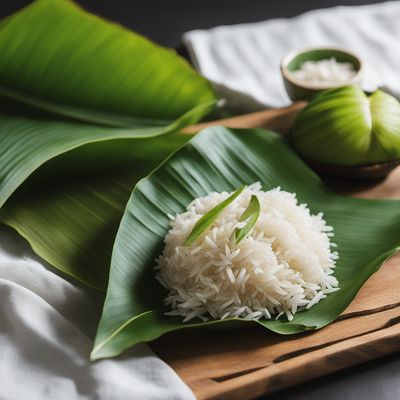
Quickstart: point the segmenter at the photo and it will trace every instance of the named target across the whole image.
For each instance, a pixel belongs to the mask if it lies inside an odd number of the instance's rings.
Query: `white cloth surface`
[[[47,269],[37,260],[24,241],[12,230],[0,228],[0,400],[71,400],[80,399],[113,400],[193,400],[194,395],[173,370],[153,353],[147,345],[138,345],[118,358],[98,361],[91,363],[88,358],[101,309],[101,297],[76,286]]]
[[[220,96],[226,98],[228,105],[234,111],[249,112],[268,107],[280,107],[288,105],[290,101],[285,91],[280,72],[280,63],[285,54],[293,49],[311,46],[315,47],[338,46],[351,50],[363,59],[365,70],[364,89],[373,91],[377,86],[384,87],[396,96],[400,98],[400,2],[394,1],[385,3],[363,6],[342,6],[308,12],[292,19],[277,19],[256,23],[222,26],[207,30],[198,30],[185,33],[183,40],[191,55],[193,63],[200,73],[213,82]]]

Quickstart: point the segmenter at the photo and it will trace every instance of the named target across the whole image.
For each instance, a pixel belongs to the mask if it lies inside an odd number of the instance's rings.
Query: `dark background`
[[[165,46],[180,47],[180,38],[183,33],[189,30],[203,28],[209,28],[217,25],[259,21],[279,17],[292,17],[312,9],[330,7],[340,5],[356,5],[376,3],[380,1],[360,0],[335,1],[331,0],[246,0],[127,0],[78,0],[77,2],[87,9],[104,17],[117,21]],[[381,359],[363,365],[289,389],[269,398],[273,400],[400,400],[400,358],[398,354]],[[29,2],[29,0],[0,0],[0,18],[10,14]]]
[[[76,0],[85,8],[102,16],[116,21],[147,36],[162,45],[175,47],[179,45],[181,35],[186,31],[201,28],[209,28],[217,25],[259,21],[272,18],[283,17],[291,17],[312,9],[330,7],[340,5],[351,5],[372,4],[380,0],[349,0],[345,1],[325,0],[196,0]],[[10,14],[29,2],[29,0],[0,0],[0,17]]]

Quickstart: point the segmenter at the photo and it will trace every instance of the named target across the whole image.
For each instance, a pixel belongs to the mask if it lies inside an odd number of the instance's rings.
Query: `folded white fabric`
[[[145,345],[136,346],[122,356],[114,359],[89,362],[89,355],[101,307],[101,297],[76,286],[45,268],[40,262],[36,261],[24,242],[13,231],[1,229],[0,235],[0,400],[73,400],[78,399],[115,400],[144,399],[165,400],[194,399],[194,395],[169,366],[160,359]]]
[[[216,84],[216,91],[228,101],[230,107],[236,111],[253,111],[267,107],[281,107],[291,103],[285,92],[279,69],[281,59],[291,49],[309,46],[340,46],[353,51],[365,61],[365,90],[372,90],[379,86],[383,86],[400,98],[400,2],[394,1],[374,5],[349,7],[343,6],[327,9],[312,11],[291,19],[276,19],[263,22],[219,27],[208,30],[198,30],[185,33],[183,40],[188,48],[195,66],[204,76]]]

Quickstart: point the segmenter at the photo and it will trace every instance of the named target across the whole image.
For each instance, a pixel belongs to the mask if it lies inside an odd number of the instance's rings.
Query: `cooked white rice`
[[[260,184],[256,183],[246,188],[220,215],[211,228],[190,245],[185,247],[183,243],[197,221],[211,209],[231,194],[214,192],[204,197],[195,199],[187,208],[186,212],[171,218],[171,228],[165,238],[164,252],[157,258],[157,280],[170,291],[164,303],[173,309],[166,314],[184,317],[185,322],[197,317],[202,320],[238,317],[250,320],[277,318],[284,314],[289,321],[297,311],[310,308],[338,288],[338,280],[332,275],[338,255],[332,248],[336,246],[329,240],[333,235],[333,228],[325,223],[322,213],[312,216],[306,204],[298,204],[296,195],[276,188],[266,192],[262,191]],[[243,227],[246,222],[237,221],[248,205],[252,194],[257,195],[262,210],[252,232],[237,245],[230,239],[236,227]]]
[[[334,58],[315,61],[307,61],[302,64],[299,69],[292,72],[291,73],[295,78],[306,83],[315,84],[334,84],[348,81],[356,75],[356,71],[351,63],[343,62],[339,62]]]

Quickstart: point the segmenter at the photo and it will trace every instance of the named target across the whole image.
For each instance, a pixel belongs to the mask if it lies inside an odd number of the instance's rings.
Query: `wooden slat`
[[[254,327],[227,331],[223,330],[188,330],[171,333],[155,341],[151,345],[155,352],[170,365],[192,389],[199,399],[238,399],[243,400],[269,393],[400,350],[400,291],[397,286],[400,279],[400,254],[387,261],[381,269],[369,279],[352,303],[335,322],[318,331],[289,336],[283,336],[269,332],[260,327]],[[400,198],[400,167],[383,182],[363,183],[347,183],[337,180],[328,182],[336,191],[357,197],[374,198]],[[259,126],[276,129],[281,132],[286,133],[295,114],[303,106],[298,104],[288,109],[264,112],[263,117],[258,113],[246,116],[233,118],[228,121],[230,127]]]
[[[222,125],[232,128],[263,128],[272,130],[284,134],[288,132],[293,123],[295,117],[300,110],[305,106],[306,102],[297,102],[287,107],[280,109],[271,109],[224,119],[215,121],[206,122],[191,126],[184,129],[184,132],[188,134],[195,134],[200,130],[211,126]]]

